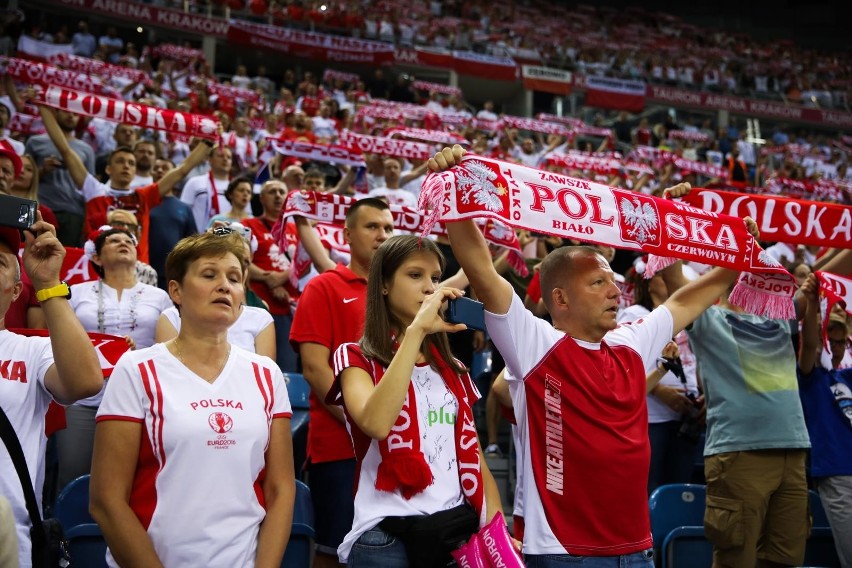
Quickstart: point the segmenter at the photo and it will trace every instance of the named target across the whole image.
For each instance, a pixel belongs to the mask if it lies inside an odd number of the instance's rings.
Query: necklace
[[[140,287],[137,291],[132,289],[136,287],[135,283],[133,287],[126,289],[127,293],[131,294],[129,310],[127,314],[130,318],[129,329],[132,333],[137,327],[138,305],[142,296],[145,292],[145,287]],[[97,317],[98,321],[98,331],[104,334],[106,329],[105,314],[105,308],[103,286],[103,280],[99,278],[97,291],[98,303]],[[123,327],[121,306],[119,300],[118,312],[119,312],[115,329],[119,330]],[[116,297],[118,294],[118,290],[116,290]]]
[[[182,351],[179,342],[179,336],[176,336],[173,341],[173,344],[175,348],[176,355],[179,360],[185,367],[189,368],[189,367],[184,360],[182,355]],[[216,378],[221,373],[229,357],[231,349],[230,343],[228,343],[227,351],[218,366],[218,370],[215,376]]]

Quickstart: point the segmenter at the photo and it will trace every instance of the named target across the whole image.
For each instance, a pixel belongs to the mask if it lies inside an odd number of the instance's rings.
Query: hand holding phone
[[[455,323],[460,323],[465,324],[468,328],[481,331],[485,331],[484,312],[484,307],[482,303],[465,297],[461,297],[448,300],[448,308],[445,315],[446,322]]]

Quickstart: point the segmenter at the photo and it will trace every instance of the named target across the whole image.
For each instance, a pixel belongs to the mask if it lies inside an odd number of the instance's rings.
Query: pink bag
[[[460,568],[491,568],[492,565],[489,560],[481,539],[478,533],[474,533],[466,544],[456,550],[450,553]]]
[[[487,525],[481,528],[478,535],[481,540],[490,563],[493,568],[524,568],[525,564],[520,553],[515,547],[509,534],[503,515],[498,513]]]

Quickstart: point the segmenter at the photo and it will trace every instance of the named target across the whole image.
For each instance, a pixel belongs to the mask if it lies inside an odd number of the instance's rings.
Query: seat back
[[[705,503],[705,486],[694,484],[671,484],[658,487],[652,494],[649,500],[650,515],[652,534],[655,548],[659,550],[666,536],[676,527],[687,526],[703,527]]]
[[[66,532],[77,525],[95,523],[89,512],[89,475],[84,475],[72,481],[61,490],[53,509],[53,516],[59,520]]]
[[[293,516],[293,521],[290,536],[280,568],[309,568],[311,564],[312,540],[314,536],[314,514],[310,491],[307,485],[297,479]]]
[[[309,404],[310,386],[302,374],[298,373],[286,373],[284,376],[287,383],[287,388],[291,406],[293,410],[309,410]]]

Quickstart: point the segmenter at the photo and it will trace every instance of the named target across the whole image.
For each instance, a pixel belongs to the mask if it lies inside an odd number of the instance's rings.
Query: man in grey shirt
[[[81,192],[74,183],[54,144],[46,134],[31,137],[26,144],[26,152],[35,158],[39,171],[39,200],[54,212],[58,220],[57,237],[64,246],[80,247],[85,217],[85,202]],[[95,158],[93,149],[86,143],[75,138],[74,131],[79,117],[73,113],[57,110],[56,117],[63,134],[74,151],[81,159],[88,172],[94,174],[95,170]]]

